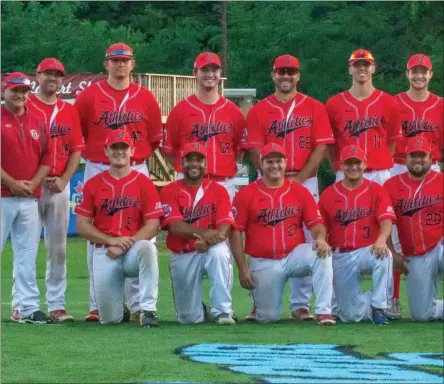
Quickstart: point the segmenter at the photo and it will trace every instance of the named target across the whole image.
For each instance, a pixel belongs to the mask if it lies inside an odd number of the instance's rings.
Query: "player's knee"
[[[156,247],[151,241],[147,240],[142,240],[137,243],[137,244],[140,256],[146,259],[147,258],[155,258],[157,254],[157,251]]]
[[[231,258],[230,251],[226,243],[225,242],[221,242],[214,245],[209,248],[208,253],[209,257],[210,257],[222,262],[229,261]]]

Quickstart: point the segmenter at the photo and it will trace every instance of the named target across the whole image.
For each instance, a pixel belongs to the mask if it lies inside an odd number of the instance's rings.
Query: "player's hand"
[[[110,246],[116,246],[120,248],[124,251],[126,251],[131,248],[134,244],[136,240],[132,237],[112,237],[109,243]]]
[[[203,236],[204,240],[210,244],[210,245],[214,245],[227,239],[218,231],[216,230],[208,229]]]
[[[67,184],[67,181],[59,177],[46,177],[45,182],[52,193],[61,193],[65,188]]]
[[[196,239],[195,246],[196,251],[200,253],[204,253],[208,251],[209,247],[209,245],[205,239],[201,236],[197,234],[193,234]]]
[[[117,246],[111,246],[107,249],[107,253],[106,253],[109,258],[114,260],[117,259],[125,253],[125,251],[121,248]]]
[[[250,269],[248,268],[243,269],[245,270],[239,270],[239,280],[242,287],[248,290],[252,290],[256,287],[255,286],[252,273]]]
[[[409,271],[408,272],[408,267],[407,265],[408,261],[405,256],[399,253],[395,252],[393,254],[392,252],[393,260],[393,269],[403,274],[408,275]]]
[[[331,255],[331,248],[328,243],[324,240],[314,240],[312,248],[316,252],[317,256],[321,258],[325,258]]]
[[[378,240],[377,240],[373,246],[371,247],[371,251],[375,256],[376,258],[381,259],[382,259],[388,256],[389,254],[390,253],[388,248],[386,242]]]
[[[33,189],[30,188],[29,184],[30,182],[26,180],[15,180],[10,188],[10,189],[14,196],[23,197],[28,197],[33,195]]]

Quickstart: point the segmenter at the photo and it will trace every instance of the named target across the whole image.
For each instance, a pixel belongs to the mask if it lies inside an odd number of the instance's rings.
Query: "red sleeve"
[[[326,193],[326,191],[324,191],[321,196],[319,202],[319,210],[325,225],[328,234],[329,230],[330,232],[331,227],[330,223],[330,219],[327,207],[328,206],[328,202],[331,201]]]
[[[164,144],[161,150],[166,153],[174,153],[180,150],[180,145],[179,126],[180,122],[179,115],[179,104],[173,108],[168,117],[165,128],[165,139]]]
[[[315,200],[309,191],[304,186],[299,186],[300,190],[296,192],[299,194],[302,208],[302,219],[308,230],[315,226],[323,223],[323,220]]]
[[[444,104],[442,96],[440,102],[441,117],[441,121],[442,125],[440,127],[440,132],[439,145],[439,149],[442,151],[444,151]]]
[[[166,229],[169,224],[173,222],[179,221],[183,221],[183,217],[180,211],[179,206],[176,199],[174,186],[168,187],[169,186],[162,188],[160,195],[163,211],[163,218],[161,222],[162,229]]]
[[[74,107],[76,108],[79,118],[81,130],[82,134],[85,139],[87,139],[88,115],[88,111],[89,103],[87,95],[87,92],[90,92],[89,88],[87,88],[79,94],[76,98],[74,103]]]
[[[235,221],[235,229],[241,232],[245,231],[246,226],[248,221],[248,203],[249,199],[247,195],[248,190],[247,187],[242,189],[235,195],[233,203],[233,214]]]
[[[325,105],[326,111],[329,118],[330,123],[332,131],[334,134],[335,128],[335,107],[334,98],[330,98]]]
[[[383,187],[379,185],[375,185],[376,189],[376,204],[375,211],[378,222],[381,223],[385,220],[389,219],[396,223],[396,216],[393,207],[391,199],[387,190]]]
[[[388,108],[387,121],[385,125],[387,132],[387,143],[390,144],[394,143],[397,140],[403,137],[401,125],[401,121],[400,108],[398,102],[391,96],[387,95],[387,104]]]
[[[395,202],[395,199],[394,199],[392,194],[394,182],[394,177],[393,177],[389,179],[383,184],[383,187],[385,191],[386,191],[392,205],[393,206]]]
[[[156,218],[160,218],[164,215],[163,211],[162,206],[159,195],[155,186],[153,182],[147,177],[143,177],[142,188],[142,198],[141,205],[143,216],[144,221]]]
[[[315,145],[325,145],[332,144],[336,141],[334,139],[330,122],[327,112],[326,108],[320,103],[316,103],[314,117],[314,124],[312,125],[313,139]]]
[[[246,122],[246,129],[243,135],[241,145],[241,149],[254,148],[263,148],[265,141],[265,135],[256,112],[257,108],[255,105],[249,111],[247,115]]]
[[[234,226],[235,225],[232,211],[232,207],[229,195],[226,189],[216,184],[219,188],[217,190],[217,198],[216,223],[216,227],[219,227],[220,225],[227,224]]]
[[[152,93],[147,90],[147,104],[149,116],[149,125],[147,134],[147,138],[150,144],[153,152],[157,148],[162,140],[163,136],[162,121],[162,117],[159,105]]]
[[[43,153],[39,165],[44,166],[48,166],[55,169],[55,163],[56,157],[54,151],[56,150],[54,140],[49,133],[49,129],[47,125],[41,121],[37,124],[41,124],[40,130],[42,133],[42,139],[43,143],[42,147]]]
[[[241,111],[237,106],[233,105],[234,111],[234,124],[233,129],[234,143],[234,149],[236,153],[240,151],[242,138],[246,124],[244,117]]]
[[[70,108],[71,110],[71,114],[72,128],[70,144],[70,153],[81,151],[85,151],[85,146],[80,125],[80,122],[77,110],[74,108]]]
[[[94,189],[92,184],[94,179],[91,179],[86,182],[83,188],[82,196],[79,200],[79,204],[75,208],[75,212],[76,214],[90,218],[95,218],[94,198],[93,191]]]

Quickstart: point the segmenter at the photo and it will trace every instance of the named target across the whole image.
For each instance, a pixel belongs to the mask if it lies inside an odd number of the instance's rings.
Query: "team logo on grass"
[[[442,372],[444,366],[443,353],[399,353],[381,354],[379,358],[373,358],[359,354],[353,351],[353,346],[348,346],[321,344],[261,345],[218,344],[199,344],[180,348],[176,351],[181,357],[196,362],[221,365],[236,373],[240,373],[250,375],[264,383],[276,384],[293,383],[355,383],[360,382],[383,383],[443,383],[443,376],[437,373],[427,372],[424,368],[430,368]]]

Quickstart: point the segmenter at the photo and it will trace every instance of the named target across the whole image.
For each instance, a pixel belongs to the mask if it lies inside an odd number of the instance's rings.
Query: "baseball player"
[[[195,142],[201,143],[205,146],[208,160],[206,177],[223,185],[227,190],[232,201],[235,193],[235,184],[234,177],[237,171],[236,157],[239,152],[240,143],[245,125],[245,121],[241,111],[234,103],[219,95],[218,88],[222,71],[220,57],[212,52],[204,52],[196,57],[193,73],[197,81],[197,88],[196,93],[178,103],[169,114],[166,124],[166,136],[162,151],[178,173],[178,178],[182,178],[183,174],[180,166],[181,160],[179,154],[186,143]]]
[[[285,176],[307,188],[317,202],[319,198],[319,189],[316,175],[319,166],[326,154],[328,145],[333,144],[334,140],[328,116],[323,104],[316,100],[297,91],[297,84],[300,78],[300,65],[298,59],[290,55],[283,55],[275,59],[271,76],[275,84],[275,93],[262,100],[249,110],[246,121],[246,127],[242,141],[241,148],[248,151],[256,167],[260,170],[260,152],[263,146],[271,142],[279,143],[285,150],[287,157],[287,167],[285,171]],[[301,279],[290,279],[292,290],[290,301],[290,308],[293,320],[314,320],[309,313],[309,302],[313,291],[312,287],[311,276]],[[304,232],[307,242],[311,242],[310,231],[304,228]],[[254,308],[246,319],[254,319]]]
[[[375,182],[364,179],[363,174],[366,167],[366,159],[364,151],[357,144],[343,147],[340,159],[341,168],[345,178],[328,187],[322,194],[319,203],[319,208],[328,232],[328,241],[333,250],[333,285],[340,319],[345,322],[358,322],[367,318],[371,319],[375,325],[390,324],[385,314],[388,302],[392,271],[392,256],[387,247],[387,239],[391,236],[392,223],[396,218],[388,195],[384,188]],[[361,274],[372,274],[373,290],[363,294],[361,288]]]
[[[375,71],[375,61],[373,55],[368,50],[360,49],[353,52],[349,60],[349,70],[353,83],[350,89],[334,96],[327,101],[326,106],[337,146],[331,146],[330,159],[335,170],[337,170],[336,181],[342,180],[344,175],[340,168],[340,154],[343,148],[349,145],[357,145],[365,152],[367,168],[364,173],[364,177],[382,185],[391,175],[390,171],[393,166],[392,158],[395,148],[395,142],[402,137],[401,122],[398,104],[394,98],[381,90],[375,89],[372,83],[372,76]]]
[[[333,272],[329,246],[326,241],[326,234],[324,225],[315,201],[309,191],[298,183],[283,177],[288,166],[285,151],[279,144],[269,143],[262,148],[260,166],[263,177],[240,190],[235,197],[233,205],[236,226],[231,238],[231,248],[238,267],[241,286],[253,291],[253,297],[256,307],[256,319],[260,322],[271,322],[280,320],[282,308],[282,296],[286,282],[293,277],[304,277],[312,273],[313,286],[316,296],[315,310],[319,325],[334,325],[335,321],[331,315],[332,287]],[[306,244],[302,227],[303,223],[311,232],[313,244]],[[241,237],[241,232],[245,232],[245,252],[250,256],[249,265],[245,260]]]
[[[431,167],[433,160],[433,149],[427,137],[423,136],[408,138],[406,150],[406,164],[408,172],[397,175],[388,180],[384,185],[389,194],[393,204],[397,218],[397,226],[403,254],[398,254],[390,244],[396,263],[400,265],[399,270],[407,272],[406,283],[407,295],[411,318],[416,321],[427,320],[444,319],[444,300],[437,300],[439,281],[444,275],[444,245],[443,230],[444,194],[443,190],[444,178],[442,172],[435,172]],[[407,269],[404,261],[404,257],[407,262]]]
[[[236,323],[233,318],[231,293],[232,283],[232,266],[230,253],[226,239],[234,223],[229,195],[225,189],[215,181],[204,178],[207,166],[205,143],[186,143],[182,149],[180,166],[184,174],[184,178],[169,184],[161,190],[161,199],[164,211],[162,226],[168,233],[166,242],[167,248],[171,251],[170,266],[174,300],[178,321],[183,324],[194,323],[200,323],[207,319],[208,308],[202,302],[202,286],[204,274],[209,276],[210,284],[211,316],[219,325],[231,325]]]
[[[66,247],[69,218],[70,179],[77,169],[84,146],[77,110],[70,104],[57,98],[56,93],[60,88],[65,71],[62,63],[54,58],[49,58],[42,61],[37,68],[37,79],[39,86],[36,95],[31,95],[27,104],[29,111],[43,119],[48,126],[50,134],[53,139],[56,166],[50,172],[43,182],[39,202],[39,211],[41,223],[44,227],[45,243],[47,250],[46,285],[46,296],[48,305],[49,317],[55,322],[66,322],[73,321],[73,317],[65,311],[66,271]],[[18,313],[18,301],[12,305]],[[15,300],[18,296],[13,296]]]
[[[54,146],[47,127],[43,120],[30,113],[26,105],[31,87],[31,81],[27,76],[19,72],[14,72],[5,77],[4,84],[4,104],[1,109],[1,245],[3,249],[9,234],[11,234],[13,253],[13,276],[15,287],[13,294],[13,309],[11,320],[22,323],[44,324],[52,322],[40,309],[40,295],[36,280],[36,260],[40,239],[40,231],[38,207],[37,200],[40,196],[40,186],[54,166]]]
[[[107,132],[126,129],[130,135],[134,145],[134,154],[130,163],[132,168],[148,176],[148,169],[145,161],[159,145],[163,136],[162,129],[161,112],[156,100],[150,91],[138,84],[131,82],[131,72],[134,68],[135,62],[132,49],[123,43],[118,43],[110,45],[106,52],[104,66],[108,73],[108,78],[93,84],[80,93],[75,102],[79,115],[86,146],[85,155],[87,161],[84,178],[85,182],[97,174],[109,168],[109,159],[104,155],[103,147]],[[139,312],[138,284],[137,279],[128,279],[126,286],[127,305],[132,315],[136,317]],[[90,306],[90,312],[86,318],[87,321],[98,321],[99,317],[95,300],[92,278],[92,246],[88,245],[88,259]]]
[[[405,148],[407,139],[419,135],[425,135],[432,144],[432,162],[431,169],[440,172],[439,162],[442,157],[444,145],[444,131],[443,127],[444,123],[444,107],[442,98],[428,91],[429,83],[433,75],[432,68],[432,64],[430,58],[422,54],[417,54],[410,57],[407,64],[406,76],[410,84],[409,90],[395,96],[400,106],[402,129],[405,138],[397,141],[394,156],[394,165],[392,169],[392,176],[407,172]],[[394,295],[390,303],[387,313],[390,318],[397,319],[401,318],[400,287],[401,278],[399,272],[394,271]],[[400,251],[399,239],[395,227],[392,238],[395,248]]]
[[[82,202],[76,208],[78,234],[94,244],[93,259],[93,285],[101,324],[117,324],[123,320],[124,306],[125,276],[139,277],[140,285],[140,327],[159,326],[156,310],[158,293],[158,282],[159,276],[156,247],[150,240],[157,234],[163,212],[161,203],[156,189],[149,177],[142,173],[131,169],[130,162],[134,154],[134,141],[125,130],[116,130],[108,132],[104,151],[109,160],[109,169],[98,174],[85,183]]]

